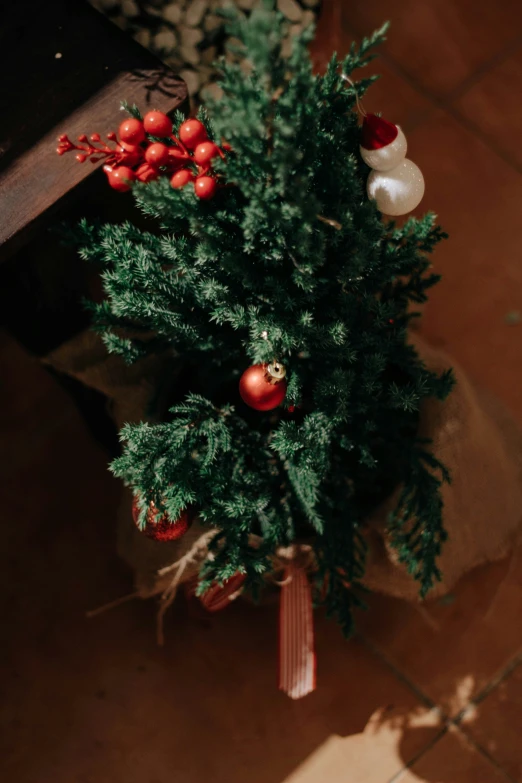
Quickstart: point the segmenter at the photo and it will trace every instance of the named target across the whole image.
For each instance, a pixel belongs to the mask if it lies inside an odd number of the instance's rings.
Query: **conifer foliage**
[[[160,423],[129,424],[122,429],[123,452],[111,468],[140,497],[142,526],[150,500],[174,522],[187,507],[217,532],[212,545],[215,557],[204,567],[200,589],[242,571],[254,592],[261,584],[277,548],[298,540],[312,543],[317,561],[316,597],[349,633],[353,606],[360,603],[365,565],[365,519],[399,486],[398,505],[388,521],[395,548],[425,595],[439,575],[436,560],[445,537],[440,487],[449,475],[417,434],[419,407],[426,397],[445,398],[452,386],[451,371],[438,375],[429,371],[407,340],[407,327],[439,276],[431,272],[429,254],[443,236],[432,215],[408,219],[400,228],[384,219],[364,191],[368,169],[359,156],[360,131],[354,92],[342,78],[370,62],[373,48],[384,39],[384,27],[339,61],[334,55],[324,76],[314,75],[306,47],[314,34],[308,29],[295,39],[290,57],[281,57],[284,21],[269,2],[246,18],[230,10],[228,22],[242,63],[222,63],[223,98],[209,102],[199,115],[212,141],[227,143],[225,156],[214,163],[220,186],[212,199],[201,201],[191,188],[172,189],[168,177],[132,187],[137,206],[150,218],[148,231],[131,224],[94,226],[83,223],[78,233],[82,256],[100,263],[106,299],[93,307],[95,324],[110,351],[131,362],[151,352],[170,350],[183,365],[179,394]],[[240,400],[239,377],[250,365],[275,361],[286,366],[287,394],[282,406],[267,412],[253,411]],[[374,78],[355,82],[361,97]],[[263,538],[256,549],[248,543],[251,532]],[[174,135],[185,117],[174,119]]]

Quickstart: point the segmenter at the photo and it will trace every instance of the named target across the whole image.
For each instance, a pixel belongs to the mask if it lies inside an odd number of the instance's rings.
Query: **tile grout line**
[[[410,759],[406,765],[405,765],[386,782],[389,783],[400,783],[400,779],[406,771],[412,767],[422,756],[430,750],[445,736],[448,731],[448,726],[444,726],[440,732],[425,746]],[[510,783],[517,783],[510,780]]]
[[[522,649],[515,656],[503,669],[497,672],[480,692],[473,698],[469,702],[454,718],[450,719],[449,723],[465,736],[466,741],[496,769],[505,777],[506,783],[520,783],[509,775],[498,760],[466,731],[466,727],[462,722],[466,714],[469,710],[471,706],[476,706],[483,702],[492,691],[503,681],[508,678],[513,671],[522,663]]]
[[[490,68],[501,63],[522,46],[522,36],[504,49],[488,62],[488,66],[477,70],[474,74],[465,81],[463,89],[462,85],[447,96],[440,98],[424,88],[412,77],[393,58],[386,54],[380,55],[382,59],[390,69],[412,89],[428,101],[431,105],[431,110],[424,111],[417,121],[412,123],[408,130],[409,134],[424,124],[434,111],[439,110],[444,111],[465,129],[477,138],[505,163],[519,174],[522,174],[522,167],[515,162],[505,153],[495,145],[488,135],[482,132],[474,123],[463,116],[452,103],[463,95],[487,73]]]
[[[490,755],[488,751],[479,744],[462,729],[454,723],[457,730],[463,735],[465,739],[472,748],[489,762],[505,779],[507,783],[520,783],[516,780],[509,775],[497,759]]]
[[[381,662],[385,664],[398,680],[408,687],[408,689],[413,692],[422,704],[431,710],[435,710],[438,714],[443,722],[447,723],[450,719],[438,705],[434,702],[389,659],[365,636],[358,634],[356,636],[369,651],[378,658]]]
[[[458,86],[448,93],[443,99],[450,103],[462,97],[470,89],[480,82],[480,80],[492,70],[502,64],[514,54],[518,49],[522,47],[522,35],[517,37],[480,66]]]
[[[445,108],[450,103],[458,99],[474,86],[491,70],[504,62],[518,50],[522,47],[522,35],[516,38],[500,50],[487,61],[481,65],[467,77],[457,86],[444,95],[438,96],[418,82],[416,78],[408,73],[402,65],[395,60],[393,56],[386,52],[379,55],[379,59],[383,60],[394,72],[416,92],[425,98],[435,106],[439,108]]]
[[[509,677],[522,662],[522,650],[520,650],[510,662],[503,669],[498,671],[484,687],[452,720],[456,725],[460,725],[466,713],[471,706],[476,706],[483,702],[492,691],[503,681]]]
[[[405,772],[410,769],[444,737],[450,730],[453,727],[463,736],[465,741],[472,747],[474,751],[480,755],[505,779],[506,783],[518,783],[520,782],[511,777],[497,759],[489,754],[489,752],[478,743],[462,728],[456,724],[455,719],[448,719],[445,726],[441,730],[429,743],[420,750],[396,773],[386,783],[399,783]]]
[[[522,166],[513,161],[506,153],[495,145],[489,136],[484,133],[480,128],[461,114],[453,105],[449,104],[443,109],[465,129],[473,135],[494,153],[500,159],[517,173],[522,175]]]
[[[434,702],[366,637],[360,634],[356,635],[367,649],[379,659],[384,665],[388,667],[395,677],[414,693],[421,703],[438,713],[444,725],[431,741],[413,756],[387,783],[400,783],[400,777],[409,769],[438,742],[443,738],[452,726],[461,733],[474,750],[485,758],[505,779],[506,783],[518,783],[505,770],[497,759],[471,737],[469,736],[461,722],[470,706],[479,704],[505,679],[522,663],[522,649],[507,666],[495,675],[476,697],[472,699],[455,717],[451,718]]]
[[[419,751],[400,769],[386,783],[400,783],[400,778],[406,770],[410,768],[447,733],[450,721],[441,708],[437,705],[391,661],[366,637],[361,634],[356,634],[356,638],[360,640],[362,644],[392,672],[394,676],[414,694],[422,704],[438,714],[443,724],[441,730],[434,736],[430,742]]]

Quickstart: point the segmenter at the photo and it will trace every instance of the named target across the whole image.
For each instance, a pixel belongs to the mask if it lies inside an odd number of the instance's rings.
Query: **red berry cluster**
[[[60,136],[57,153],[61,155],[71,150],[77,150],[76,159],[82,164],[87,158],[93,163],[105,158],[104,170],[107,175],[110,186],[116,190],[123,192],[130,189],[134,181],[149,182],[163,175],[169,175],[172,188],[180,188],[192,181],[197,196],[202,199],[211,199],[218,188],[217,181],[211,170],[212,160],[219,156],[223,157],[224,153],[215,143],[209,140],[204,126],[198,119],[189,119],[180,125],[179,138],[172,134],[172,121],[160,111],[149,111],[142,120],[134,118],[124,119],[119,128],[118,135],[113,132],[107,134],[108,141],[114,143],[114,147],[103,141],[98,133],[92,133],[89,139],[84,133],[78,139],[79,144],[75,144],[64,134]],[[149,140],[148,136],[164,139],[167,143]]]

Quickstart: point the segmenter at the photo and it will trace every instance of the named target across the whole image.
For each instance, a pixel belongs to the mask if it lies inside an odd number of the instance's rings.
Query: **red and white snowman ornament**
[[[367,179],[367,193],[369,198],[375,201],[379,211],[389,216],[402,216],[415,209],[423,198],[425,187],[423,175],[418,166],[406,157],[407,149],[407,141],[400,127],[374,114],[364,113],[360,149],[360,154],[367,165],[372,169]]]

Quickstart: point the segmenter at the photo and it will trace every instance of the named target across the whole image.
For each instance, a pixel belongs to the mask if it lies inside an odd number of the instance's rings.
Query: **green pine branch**
[[[239,53],[248,63],[221,62],[223,98],[209,102],[199,115],[211,138],[232,148],[215,166],[224,185],[210,201],[198,201],[191,187],[174,190],[166,177],[132,188],[137,206],[148,219],[148,232],[131,223],[89,226],[84,220],[73,233],[82,257],[100,266],[106,299],[92,306],[94,324],[110,350],[130,362],[151,353],[168,350],[184,362],[183,389],[161,423],[127,425],[122,432],[123,453],[112,465],[114,473],[173,520],[190,505],[204,524],[216,529],[212,560],[206,564],[201,590],[214,579],[222,581],[237,571],[246,572],[249,586],[258,591],[277,548],[298,540],[312,542],[318,563],[317,599],[350,632],[353,608],[363,603],[365,555],[364,520],[399,487],[399,502],[389,525],[395,547],[424,595],[439,576],[437,561],[445,537],[440,489],[448,474],[417,435],[421,404],[429,397],[444,399],[453,384],[452,372],[432,373],[407,341],[407,327],[439,278],[431,269],[430,254],[445,236],[432,214],[406,220],[402,226],[383,220],[364,187],[368,171],[359,154],[360,126],[355,104],[375,78],[354,79],[355,89],[342,80],[367,65],[386,33],[386,25],[340,60],[334,55],[324,75],[314,75],[307,51],[311,30],[296,36],[290,57],[282,57],[285,22],[269,1],[246,18],[232,8],[224,11]],[[252,363],[269,362],[276,358],[287,367],[288,391],[284,406],[269,413],[252,412],[242,403],[237,392],[240,374]],[[261,547],[252,548],[250,534],[262,537]],[[184,119],[179,113],[174,119],[175,132]]]

